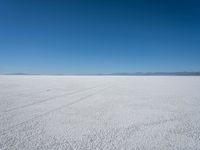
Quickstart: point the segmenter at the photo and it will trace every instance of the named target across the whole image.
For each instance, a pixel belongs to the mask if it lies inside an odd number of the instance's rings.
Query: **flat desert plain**
[[[13,76],[0,75],[0,149],[3,150],[49,150],[53,149],[86,150],[132,150],[157,149],[161,150],[170,149],[200,149],[200,77],[185,76]]]

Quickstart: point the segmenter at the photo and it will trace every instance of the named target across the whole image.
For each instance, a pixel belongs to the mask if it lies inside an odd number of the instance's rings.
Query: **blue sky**
[[[130,0],[55,0],[0,0],[0,73],[21,72],[31,73],[50,74],[104,73],[123,72],[176,71],[200,71],[200,2],[197,0],[151,0]]]

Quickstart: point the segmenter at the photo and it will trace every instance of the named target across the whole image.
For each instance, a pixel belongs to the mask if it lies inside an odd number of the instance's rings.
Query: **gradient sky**
[[[98,73],[128,72],[171,71],[200,71],[200,0],[102,0],[0,0],[0,73],[9,73],[17,72],[49,74]]]

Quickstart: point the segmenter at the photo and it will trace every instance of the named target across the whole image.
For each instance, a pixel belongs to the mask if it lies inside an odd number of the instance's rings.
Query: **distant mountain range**
[[[123,72],[125,73],[121,72],[123,73],[118,73],[102,74],[36,74],[20,73],[12,73],[2,74],[5,75],[98,75],[103,76],[107,75],[112,76],[200,76],[200,72],[137,72],[129,73]]]
[[[137,72],[133,73],[114,73],[110,75],[116,75],[131,76],[138,76],[136,75],[141,76],[200,76],[200,72]]]
[[[30,75],[26,73],[5,73],[7,74],[2,74],[5,75]]]

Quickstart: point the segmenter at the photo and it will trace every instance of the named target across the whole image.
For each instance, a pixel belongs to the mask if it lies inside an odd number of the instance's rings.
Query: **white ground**
[[[0,76],[0,149],[18,150],[45,149],[77,149],[92,150],[99,149],[103,150],[128,149],[157,149],[161,150],[168,149],[200,149],[200,77],[128,77],[84,76]]]

